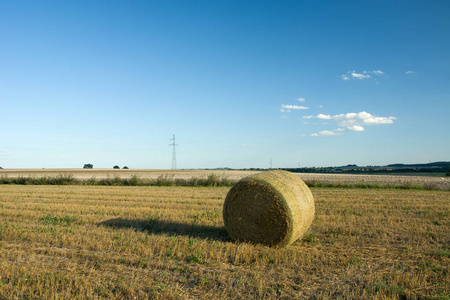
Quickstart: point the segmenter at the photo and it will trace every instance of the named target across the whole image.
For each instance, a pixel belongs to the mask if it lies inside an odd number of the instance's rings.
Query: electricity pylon
[[[169,140],[172,141],[172,143],[168,145],[173,147],[172,160],[172,169],[177,169],[176,156],[176,148],[177,144],[175,142],[175,134],[173,134],[173,138]]]

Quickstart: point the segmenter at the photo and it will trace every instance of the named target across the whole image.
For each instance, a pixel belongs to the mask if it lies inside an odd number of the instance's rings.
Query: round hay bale
[[[313,221],[315,210],[313,197],[309,188],[299,177],[286,171],[277,170],[265,172],[243,178],[232,187],[226,197],[223,209],[223,215],[225,226],[231,238],[237,241],[263,244],[269,246],[287,247],[301,237],[306,231]]]

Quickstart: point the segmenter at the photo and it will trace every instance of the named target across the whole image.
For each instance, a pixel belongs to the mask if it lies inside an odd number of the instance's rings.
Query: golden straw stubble
[[[300,178],[287,171],[276,170],[261,173],[244,178],[234,185],[227,194],[223,209],[223,215],[225,226],[231,238],[237,241],[263,244],[268,246],[287,247],[301,237],[310,226],[314,218],[315,209],[313,197],[310,190]]]

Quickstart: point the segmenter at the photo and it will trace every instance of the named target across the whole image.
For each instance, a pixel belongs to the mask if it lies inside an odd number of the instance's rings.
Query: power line
[[[176,148],[177,144],[175,142],[175,134],[173,134],[173,138],[169,140],[174,142],[168,145],[173,147],[172,160],[172,169],[177,169],[176,156]]]

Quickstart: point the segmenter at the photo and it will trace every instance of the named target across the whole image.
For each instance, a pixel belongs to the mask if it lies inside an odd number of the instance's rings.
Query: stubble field
[[[223,225],[222,206],[229,187],[161,187],[10,185],[0,185],[0,299],[226,299],[334,299],[338,298],[379,299],[448,299],[450,295],[449,267],[450,263],[450,195],[448,191],[428,190],[311,188],[316,204],[316,217],[309,232],[302,239],[285,249],[231,242]]]

